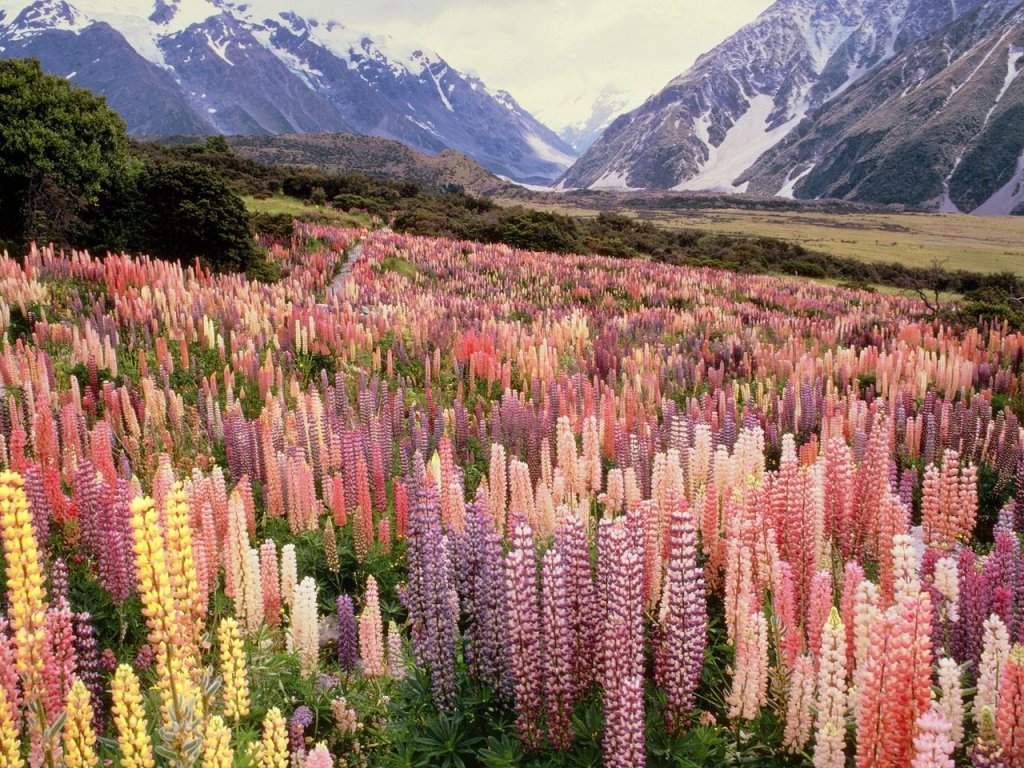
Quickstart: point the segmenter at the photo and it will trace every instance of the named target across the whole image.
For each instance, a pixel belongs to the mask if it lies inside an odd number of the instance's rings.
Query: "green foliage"
[[[247,269],[257,261],[257,255],[246,209],[239,195],[210,169],[196,163],[168,162],[147,166],[137,178],[137,204],[142,210],[142,225],[138,234],[138,247],[163,258],[178,259],[188,262],[195,258],[218,271],[237,271]]]
[[[66,79],[44,74],[37,60],[0,60],[0,179],[0,237],[17,241],[69,234],[78,226],[76,215],[97,199],[105,182],[123,169],[127,155],[126,128],[118,114],[106,106],[105,101],[84,89],[73,87]]]

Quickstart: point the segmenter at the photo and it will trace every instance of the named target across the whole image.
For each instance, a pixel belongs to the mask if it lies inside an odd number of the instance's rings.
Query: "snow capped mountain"
[[[953,66],[971,47],[954,34],[945,43],[948,53],[939,63],[908,58],[914,50],[943,51],[931,41],[966,18],[975,20],[972,28],[989,35],[992,24],[1001,23],[1019,0],[797,0],[779,0],[756,20],[696,61],[693,66],[636,109],[619,117],[559,181],[560,187],[680,189],[808,196],[848,194],[844,187],[813,184],[825,166],[843,167],[855,149],[846,146],[846,155],[836,157],[835,128],[827,119],[846,105],[857,103],[845,111],[847,125],[880,105],[863,95],[885,90],[895,71],[902,84],[935,76]],[[1017,38],[1011,29],[994,55],[1002,61],[1008,94],[1019,81],[1008,73],[1006,61]],[[887,122],[873,121],[874,134],[906,126],[898,110],[891,110]],[[1017,168],[1017,154],[1001,179]],[[803,137],[817,135],[813,150]],[[794,153],[787,148],[799,145],[803,150]],[[856,200],[871,198],[852,192]]]
[[[602,133],[618,115],[639,105],[643,97],[631,96],[624,91],[607,85],[592,101],[584,93],[566,100],[562,111],[574,114],[586,114],[584,118],[574,120],[558,130],[558,135],[578,152],[584,152],[599,138]]]
[[[495,172],[521,182],[542,183],[555,177],[575,160],[574,149],[529,114],[507,92],[492,92],[479,80],[455,70],[436,52],[400,46],[385,36],[367,34],[331,20],[306,18],[276,9],[265,0],[254,3],[209,0],[28,0],[0,0],[0,57],[36,56],[48,70],[105,95],[135,134],[217,133],[254,134],[321,132],[353,132],[399,140],[429,155],[448,149],[460,151]]]

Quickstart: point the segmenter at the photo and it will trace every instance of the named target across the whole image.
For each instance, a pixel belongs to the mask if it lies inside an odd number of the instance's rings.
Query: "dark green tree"
[[[166,259],[179,259],[187,263],[198,257],[205,265],[219,271],[237,271],[247,269],[253,265],[257,257],[249,216],[239,195],[213,171],[196,163],[184,162],[157,162],[143,169],[136,182],[135,206],[140,224],[132,239],[137,240],[132,247]]]
[[[30,239],[71,242],[80,230],[80,214],[97,200],[104,184],[114,175],[123,171],[127,158],[127,142],[125,126],[119,115],[108,107],[103,99],[84,89],[71,86],[66,79],[45,74],[37,60],[0,60],[0,234],[0,238],[20,245]]]

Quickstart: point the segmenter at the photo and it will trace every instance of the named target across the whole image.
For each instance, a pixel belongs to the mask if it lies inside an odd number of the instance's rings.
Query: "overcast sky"
[[[633,107],[692,64],[694,59],[755,17],[771,3],[765,0],[480,0],[302,0],[319,19],[334,18],[354,28],[391,34],[397,42],[433,48],[457,68],[478,75],[492,88],[506,89],[526,108],[555,129],[587,117],[593,100],[607,85],[627,93]]]

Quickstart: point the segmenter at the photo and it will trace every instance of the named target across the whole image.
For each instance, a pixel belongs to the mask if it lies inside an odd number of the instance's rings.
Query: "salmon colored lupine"
[[[379,591],[376,579],[372,575],[367,577],[367,581],[363,601],[363,608],[359,617],[358,635],[359,641],[359,655],[363,674],[372,677],[384,675],[386,671],[385,662],[385,644],[380,606]]]
[[[996,708],[996,727],[1003,754],[1009,765],[1014,767],[1024,765],[1024,645],[1017,644],[1011,649],[1003,670]]]
[[[120,757],[122,768],[154,768],[153,750],[137,677],[129,666],[123,664],[118,666],[111,684],[112,698],[113,702],[111,710],[118,734],[117,740],[120,751]]]

